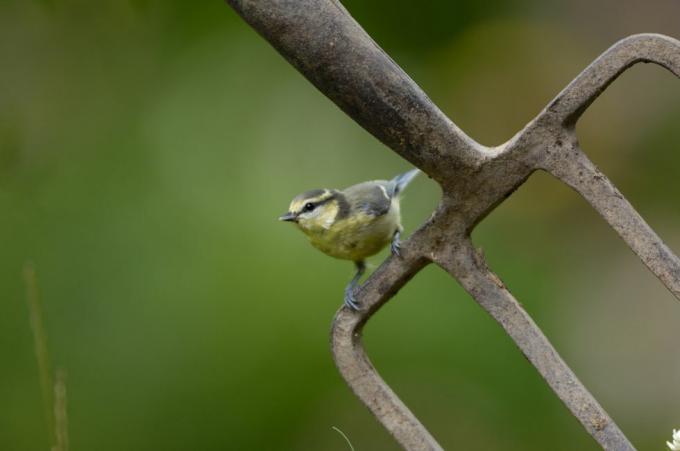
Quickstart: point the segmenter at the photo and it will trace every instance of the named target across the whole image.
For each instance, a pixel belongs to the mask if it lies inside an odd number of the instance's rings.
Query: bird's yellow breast
[[[378,252],[391,242],[395,232],[401,229],[398,199],[394,199],[390,209],[385,215],[373,216],[362,212],[358,212],[335,222],[326,229],[305,230],[312,245],[330,256],[341,259],[360,261]]]

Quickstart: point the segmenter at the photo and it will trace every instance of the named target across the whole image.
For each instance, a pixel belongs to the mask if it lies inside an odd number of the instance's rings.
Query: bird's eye
[[[315,206],[313,203],[306,203],[303,209],[308,212],[314,210]]]

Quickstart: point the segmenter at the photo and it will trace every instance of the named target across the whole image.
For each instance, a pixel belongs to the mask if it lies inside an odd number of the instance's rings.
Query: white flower
[[[666,442],[669,449],[673,451],[680,451],[680,430],[675,430],[674,428],[673,433],[673,442]]]

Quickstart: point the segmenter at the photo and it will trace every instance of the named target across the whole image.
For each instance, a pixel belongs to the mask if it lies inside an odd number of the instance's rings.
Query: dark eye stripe
[[[314,200],[306,202],[303,206],[301,210],[301,213],[311,211],[317,208],[318,207],[323,205],[335,199],[335,194],[333,194],[329,196],[320,200]],[[309,204],[313,207],[310,209],[306,208]]]
[[[350,212],[350,207],[349,203],[346,198],[341,192],[335,191],[332,196],[336,199],[338,206],[338,210],[335,219],[337,221],[345,218],[349,216]]]

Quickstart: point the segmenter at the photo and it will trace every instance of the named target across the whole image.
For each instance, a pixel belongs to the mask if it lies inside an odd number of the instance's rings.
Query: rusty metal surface
[[[482,146],[467,136],[434,105],[424,92],[385,54],[336,0],[227,0],[230,5],[312,83],[371,134],[435,179],[445,193],[434,215],[403,244],[401,257],[389,257],[364,284],[356,297],[363,307],[359,313],[340,308],[333,322],[331,345],[336,365],[353,391],[406,450],[441,450],[441,446],[381,378],[366,356],[361,339],[362,329],[371,316],[423,267],[433,262],[449,272],[502,327],[561,400],[603,450],[634,450],[631,443],[552,347],[551,343],[470,243],[471,230],[536,170],[546,171],[581,194],[673,294],[680,299],[680,262],[602,172],[597,169],[579,147],[574,125],[585,110],[624,70],[639,62],[653,62],[680,76],[680,41],[662,35],[648,34],[631,36],[615,44],[590,65],[551,102],[541,113],[507,143],[493,148]]]

